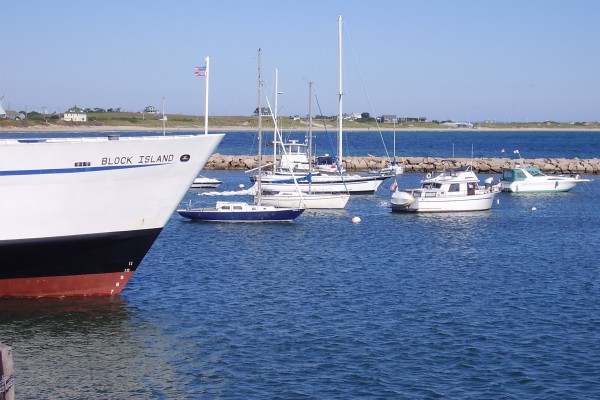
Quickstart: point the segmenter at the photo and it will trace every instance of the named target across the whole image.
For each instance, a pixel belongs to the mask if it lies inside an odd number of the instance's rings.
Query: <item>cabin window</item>
[[[237,210],[242,210],[242,207],[240,206],[234,206],[234,209]]]
[[[425,197],[429,198],[434,197],[436,197],[436,192],[426,192],[425,195]]]
[[[517,172],[516,170],[516,175],[519,180],[522,180],[526,179],[526,176],[524,172],[520,170],[518,170]]]
[[[459,192],[460,190],[460,185],[457,183],[452,183],[454,184],[450,184],[450,186],[448,190],[448,192]]]
[[[471,182],[469,183],[467,183],[467,195],[474,195],[475,193],[475,184]]]
[[[513,171],[511,170],[505,170],[503,173],[503,179],[506,180],[513,180]]]

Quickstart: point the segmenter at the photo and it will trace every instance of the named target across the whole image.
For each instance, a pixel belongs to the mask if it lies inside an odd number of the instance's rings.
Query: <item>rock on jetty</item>
[[[511,168],[517,165],[535,166],[544,172],[550,174],[586,174],[595,175],[600,173],[600,159],[589,159],[543,158],[518,160],[505,158],[458,158],[450,159],[434,157],[397,157],[396,162],[404,166],[406,172],[439,172],[450,169],[460,169],[472,164],[476,172],[485,173],[501,173],[503,168]],[[204,168],[210,170],[245,170],[258,168],[258,156],[213,154]],[[370,156],[362,157],[349,156],[344,159],[345,168],[349,171],[367,171],[381,169],[389,165],[391,158]],[[273,156],[263,156],[263,166],[272,163]]]

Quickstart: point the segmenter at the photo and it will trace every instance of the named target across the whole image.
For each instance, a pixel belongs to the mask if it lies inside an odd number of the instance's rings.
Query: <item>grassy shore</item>
[[[45,119],[33,119],[17,121],[6,119],[0,119],[0,131],[94,131],[117,130],[121,131],[134,130],[162,130],[162,122],[154,115],[120,112],[122,113],[88,113],[88,122],[84,123],[63,121],[56,116]],[[585,130],[600,131],[600,123],[563,123],[547,122],[519,122],[503,124],[485,123],[476,123],[473,129],[478,130]],[[374,122],[344,121],[344,128],[350,130],[407,130],[411,131],[428,130],[448,130],[459,129],[463,130],[468,128],[455,128],[441,124],[429,122],[416,123],[412,122],[393,125],[389,123],[381,124]],[[209,131],[256,130],[257,126],[257,118],[253,116],[215,116],[209,118]],[[204,131],[204,117],[184,115],[167,115],[166,129],[170,131],[176,130],[187,131]],[[284,117],[280,119],[281,129],[286,130],[307,130],[308,121]],[[312,125],[314,130],[337,129],[337,120],[315,120]],[[273,121],[266,116],[263,120],[263,128],[267,130],[273,129]]]

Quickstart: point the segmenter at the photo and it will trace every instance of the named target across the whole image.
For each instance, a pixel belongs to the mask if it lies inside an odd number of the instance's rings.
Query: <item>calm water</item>
[[[451,157],[489,157],[498,157],[513,156],[513,151],[518,149],[523,158],[576,158],[600,158],[600,131],[540,131],[530,132],[508,131],[448,130],[439,132],[431,131],[420,132],[402,131],[396,132],[396,155],[403,157],[412,156]],[[365,156],[369,154],[376,156],[392,156],[394,148],[394,133],[390,131],[378,132],[349,131],[344,134],[344,154],[352,156]],[[221,154],[257,154],[256,132],[234,132],[227,135],[216,151]],[[335,137],[335,132],[315,132],[315,155],[321,155],[325,153],[334,154],[337,150]],[[283,132],[284,140],[296,139],[304,143],[305,132]],[[267,140],[272,140],[272,134],[266,134]]]
[[[596,181],[577,187],[573,192],[553,195],[501,195],[490,212],[435,215],[409,215],[390,213],[388,182],[373,196],[352,197],[345,211],[307,211],[292,224],[196,224],[174,214],[120,298],[0,300],[0,341],[13,347],[17,398],[204,399],[413,399],[417,398],[522,399],[591,399],[600,397],[600,271],[598,264],[600,187]],[[240,182],[248,185],[248,178],[240,171],[208,171],[206,175],[224,179],[222,190],[235,190]],[[198,190],[189,192],[185,199],[210,204],[220,198],[205,196]],[[422,175],[411,174],[401,177],[400,186],[416,186]],[[351,223],[353,215],[363,218],[360,224]]]
[[[514,156],[513,151],[518,149],[523,158],[600,158],[600,131],[508,131],[446,130],[444,131],[399,131],[395,133],[396,155],[401,157],[414,156],[447,157],[501,157]],[[350,131],[344,133],[344,155],[355,156],[394,156],[394,133],[390,131]],[[228,132],[215,153],[233,155],[257,154],[257,133],[250,131]],[[316,155],[335,154],[337,150],[336,132],[315,131],[314,136],[314,150]],[[306,132],[282,132],[283,140],[298,140],[305,143]],[[39,137],[41,133],[1,133],[0,137]],[[53,136],[96,136],[101,133],[87,132],[74,134],[57,132]],[[121,135],[155,135],[161,133],[153,132],[122,132]],[[272,132],[264,132],[265,137],[264,142],[272,141]],[[272,148],[265,148],[266,155],[272,153]],[[182,132],[167,132],[167,134],[177,134]]]

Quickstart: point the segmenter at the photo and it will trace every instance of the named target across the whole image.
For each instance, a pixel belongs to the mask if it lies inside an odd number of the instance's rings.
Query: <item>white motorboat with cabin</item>
[[[447,212],[480,211],[491,209],[497,191],[490,184],[483,188],[479,186],[479,179],[470,166],[463,170],[452,170],[443,172],[433,178],[429,172],[420,188],[400,190],[396,188],[391,197],[391,205],[392,211],[403,212]]]
[[[574,188],[578,183],[591,181],[588,179],[580,178],[579,175],[570,176],[562,175],[546,175],[537,167],[532,166],[526,167],[517,166],[514,168],[509,168],[503,169],[499,185],[502,191],[506,192],[519,193],[546,192],[567,192]]]

